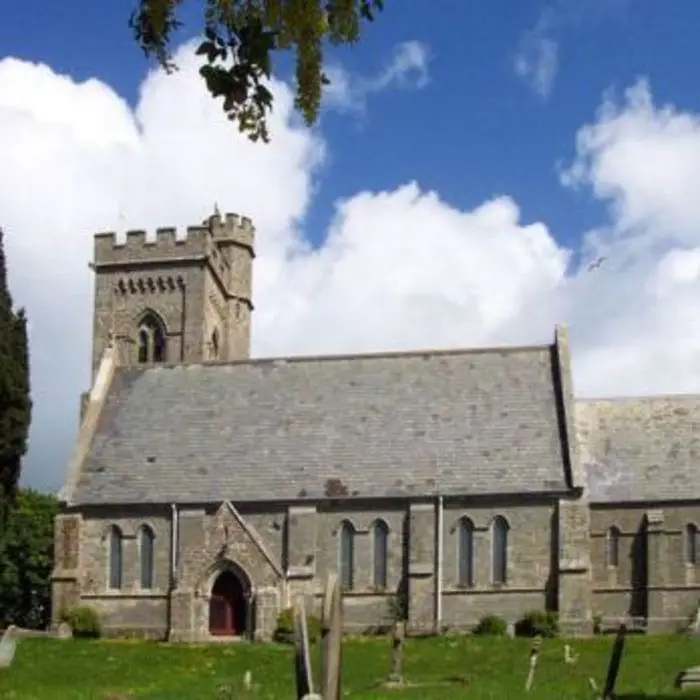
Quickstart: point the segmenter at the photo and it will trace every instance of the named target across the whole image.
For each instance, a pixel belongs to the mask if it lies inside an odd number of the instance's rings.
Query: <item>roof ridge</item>
[[[344,361],[353,360],[372,360],[413,358],[423,356],[427,358],[485,354],[513,354],[549,350],[552,346],[551,342],[537,345],[521,345],[517,346],[507,345],[486,346],[463,348],[431,348],[411,350],[380,351],[361,353],[350,353],[315,355],[297,355],[258,357],[244,360],[205,360],[200,362],[180,363],[160,363],[151,365],[123,366],[120,370],[132,371],[136,370],[141,371],[163,368],[171,369],[176,368],[187,368],[252,365],[300,363]]]

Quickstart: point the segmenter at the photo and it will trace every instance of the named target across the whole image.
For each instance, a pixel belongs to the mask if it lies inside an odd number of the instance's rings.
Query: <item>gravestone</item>
[[[603,691],[602,700],[612,700],[616,683],[625,646],[627,629],[623,623],[619,627],[613,646]]]
[[[303,599],[301,599],[294,605],[293,624],[293,628],[295,655],[295,675],[297,699],[299,700],[313,694],[313,680],[309,649],[308,628]]]
[[[323,700],[340,700],[341,694],[342,631],[342,595],[337,574],[331,573],[327,578],[325,587],[322,616],[322,679],[321,683]]]
[[[676,687],[682,690],[692,688],[696,688],[700,686],[700,666],[697,666],[686,669],[679,674],[676,679]]]
[[[692,636],[697,636],[700,632],[700,602],[697,603],[695,612],[689,624],[686,632]]]
[[[58,626],[56,636],[60,639],[71,639],[73,635],[71,626],[65,622],[61,622]]]
[[[5,631],[0,642],[0,668],[8,668],[11,664],[14,658],[16,649],[16,642],[14,635],[16,628],[14,625],[10,625]]]
[[[542,639],[538,636],[534,638],[529,657],[529,670],[525,685],[525,690],[527,693],[531,689],[538,660]]]
[[[405,630],[405,622],[395,622],[392,638],[391,666],[388,681],[393,684],[399,684],[403,683],[403,668],[404,652]]]

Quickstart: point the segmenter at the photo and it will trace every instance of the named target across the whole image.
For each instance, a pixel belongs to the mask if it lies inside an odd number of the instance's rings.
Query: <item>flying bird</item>
[[[600,256],[602,257],[599,257],[588,265],[587,270],[588,272],[593,271],[599,268],[606,259],[604,256]]]

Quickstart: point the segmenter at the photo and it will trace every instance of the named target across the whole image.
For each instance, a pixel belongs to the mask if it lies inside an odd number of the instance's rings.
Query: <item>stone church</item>
[[[61,494],[62,510],[56,521],[52,589],[54,618],[77,603],[98,609],[107,633],[188,641],[271,637],[278,613],[300,595],[317,606],[327,571],[338,571],[343,587],[347,631],[366,632],[389,623],[393,602],[401,601],[411,633],[469,629],[486,613],[514,621],[529,610],[555,610],[566,633],[590,633],[594,619],[610,625],[622,620],[655,631],[674,629],[694,611],[700,592],[700,396],[683,396],[591,401],[575,399],[566,329],[559,326],[548,345],[314,357],[250,358],[254,229],[250,219],[216,214],[178,239],[174,229],[159,229],[151,241],[143,232],[129,232],[123,244],[111,233],[97,234],[94,245],[95,288],[92,389],[82,397],[80,430]]]

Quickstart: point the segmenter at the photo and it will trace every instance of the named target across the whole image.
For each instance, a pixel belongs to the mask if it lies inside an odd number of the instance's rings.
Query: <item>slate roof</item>
[[[575,406],[576,426],[582,465],[585,471],[590,502],[609,503],[631,501],[672,501],[696,497],[700,490],[700,396],[660,396],[642,398],[578,401]]]
[[[553,380],[552,347],[252,361],[240,363],[117,369],[75,492],[75,504],[154,502],[183,502],[287,500],[339,497],[373,497],[561,491],[567,488],[560,440],[559,403]]]

